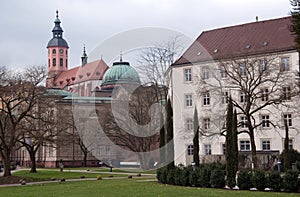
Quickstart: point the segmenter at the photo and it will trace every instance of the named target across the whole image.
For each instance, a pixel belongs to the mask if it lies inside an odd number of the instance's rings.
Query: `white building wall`
[[[172,66],[171,82],[173,106],[175,157],[175,164],[180,164],[189,165],[193,156],[187,156],[187,146],[193,143],[193,130],[187,131],[186,124],[186,119],[193,119],[193,115],[195,106],[196,105],[198,112],[199,123],[200,128],[203,128],[203,118],[210,118],[211,122],[210,132],[215,133],[208,137],[200,137],[200,161],[205,157],[205,144],[211,144],[211,155],[222,155],[223,153],[222,144],[225,143],[225,137],[219,135],[220,132],[225,121],[225,116],[227,104],[221,104],[221,95],[216,91],[210,91],[210,96],[211,102],[209,106],[205,106],[203,103],[203,98],[201,94],[205,88],[209,89],[210,87],[206,85],[199,85],[199,78],[202,74],[202,68],[205,67],[209,68],[210,72],[210,77],[208,80],[208,84],[212,84],[218,82],[212,78],[214,78],[211,71],[216,69],[217,64],[213,62],[205,62],[192,65]],[[281,153],[283,149],[283,142],[285,135],[282,117],[283,113],[291,113],[293,125],[290,129],[289,136],[293,143],[293,148],[299,151],[300,149],[300,115],[299,111],[300,105],[297,97],[292,101],[285,102],[285,104],[289,104],[289,107],[285,107],[269,106],[260,111],[255,117],[256,121],[261,121],[261,114],[268,114],[270,117],[270,121],[276,123],[276,127],[264,128],[260,127],[255,130],[255,141],[257,150],[262,150],[262,140],[270,140],[270,144],[271,150],[279,150]],[[279,61],[281,57],[290,57],[290,71],[288,75],[290,76],[287,81],[283,82],[290,85],[295,83],[295,71],[299,69],[298,62],[298,53],[294,51],[278,54],[276,54],[275,63],[279,65]],[[186,107],[185,95],[192,94],[192,107]],[[185,79],[185,69],[191,69],[192,73],[192,80],[187,82]],[[249,140],[248,134],[243,133],[238,136],[239,142],[242,140]],[[239,91],[235,90],[229,90],[233,98],[239,98]],[[240,117],[238,117],[238,121],[240,121]],[[240,148],[240,144],[238,144],[239,150]]]

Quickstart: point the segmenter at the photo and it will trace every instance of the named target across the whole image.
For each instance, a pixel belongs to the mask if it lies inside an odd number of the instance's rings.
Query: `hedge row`
[[[218,188],[224,188],[225,184],[225,165],[215,163],[211,164],[203,165],[194,169],[190,166],[186,167],[175,167],[168,170],[164,167],[157,170],[157,178],[159,182],[166,184],[176,185],[197,187]],[[281,175],[280,172],[276,171],[267,172],[260,170],[250,171],[252,170],[244,170],[239,173],[237,180],[238,189],[247,190],[251,188],[255,188],[262,191],[266,188],[270,188],[276,191],[299,192],[300,182],[298,178],[300,172],[296,170],[290,170]]]

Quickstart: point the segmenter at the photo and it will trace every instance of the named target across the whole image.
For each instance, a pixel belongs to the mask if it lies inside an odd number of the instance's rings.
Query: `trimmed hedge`
[[[219,188],[223,188],[225,185],[225,166],[221,164],[209,164],[201,165],[193,169],[191,166],[185,167],[174,167],[169,169],[168,171],[166,167],[157,170],[157,178],[159,182],[166,184],[186,186],[196,187]],[[237,184],[240,190],[248,190],[251,188],[255,188],[262,191],[266,188],[270,188],[275,191],[299,192],[300,184],[300,180],[298,179],[299,171],[295,170],[290,170],[285,173],[281,175],[280,172],[276,171],[267,172],[260,170],[242,170],[239,174],[237,180]]]

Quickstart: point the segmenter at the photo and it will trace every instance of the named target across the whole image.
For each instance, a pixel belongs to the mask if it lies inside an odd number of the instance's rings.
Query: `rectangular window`
[[[204,145],[205,155],[211,155],[211,145],[210,144],[206,144]]]
[[[224,65],[221,65],[220,68],[221,78],[226,78],[227,77],[227,73],[226,69]]]
[[[226,144],[224,142],[222,145],[222,152],[224,156],[226,153]]]
[[[259,73],[261,73],[261,74],[265,72],[267,69],[267,61],[265,60],[260,60],[259,63]]]
[[[293,149],[293,140],[291,139],[289,139],[288,143],[289,149]]]
[[[186,130],[189,131],[193,131],[193,123],[192,119],[186,119]]]
[[[289,66],[290,68],[289,63],[289,58],[287,57],[282,57],[280,61],[280,70],[281,72],[288,71],[289,71]]]
[[[191,107],[192,105],[192,95],[190,94],[186,95],[185,94],[186,107]]]
[[[286,100],[291,100],[291,88],[289,87],[283,87],[283,99]]]
[[[187,148],[187,155],[193,155],[193,145],[188,145]]]
[[[243,151],[249,151],[250,149],[250,141],[248,140],[244,140],[240,141],[240,150]]]
[[[270,146],[270,140],[263,140],[262,143],[262,150],[270,150],[271,149]]]
[[[203,105],[208,106],[206,105],[210,105],[210,95],[209,91],[208,91],[204,93],[203,98]]]
[[[246,64],[244,63],[240,63],[239,66],[239,72],[240,76],[245,76],[246,74]]]
[[[209,72],[208,68],[203,68],[202,71],[202,79],[204,80],[209,79]]]
[[[185,77],[185,81],[192,81],[192,73],[191,69],[184,69]]]
[[[221,97],[222,104],[227,104],[228,102],[228,92],[223,92],[221,93],[222,95],[222,99]]]
[[[267,88],[263,89],[261,91],[261,100],[264,101],[268,101],[268,97],[269,93]]]
[[[263,115],[261,116],[262,118],[262,126],[263,128],[267,128],[270,127],[269,115]]]
[[[110,155],[110,147],[108,145],[105,149],[105,153],[106,155]]]
[[[204,118],[203,121],[203,127],[206,131],[207,130],[210,128],[210,118]]]
[[[246,97],[245,93],[241,91],[240,94],[240,101],[241,103],[246,102]]]
[[[55,66],[56,66],[56,58],[53,58],[52,61],[52,65]]]
[[[292,114],[284,114],[284,122],[286,122],[288,127],[289,127],[293,126],[292,121]]]
[[[241,118],[241,128],[247,128],[247,117],[245,116],[241,116],[240,120]]]

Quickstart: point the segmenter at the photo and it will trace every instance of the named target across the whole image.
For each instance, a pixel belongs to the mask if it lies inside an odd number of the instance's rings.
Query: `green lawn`
[[[102,172],[97,173],[85,172],[70,172],[66,169],[64,169],[64,172],[61,172],[57,170],[43,170],[39,169],[37,173],[29,173],[29,170],[23,170],[13,173],[13,176],[16,176],[21,177],[27,181],[31,181],[30,182],[34,181],[38,181],[49,180],[52,178],[54,178],[58,180],[62,178],[69,179],[78,179],[82,176],[85,176],[85,178],[96,178],[98,175],[104,178],[112,175],[115,177],[123,177],[128,176],[124,174],[104,173],[100,173]]]
[[[26,186],[8,187],[0,188],[0,196],[10,197],[11,196],[38,196],[36,197],[45,196],[74,196],[78,197],[82,196],[84,197],[89,196],[128,196],[132,197],[137,196],[193,196],[217,197],[221,196],[224,197],[228,196],[233,197],[237,196],[250,197],[259,197],[264,196],[268,197],[295,196],[299,196],[299,194],[279,193],[260,192],[240,191],[232,191],[220,189],[196,188],[165,185],[154,182],[139,182],[138,179],[125,179],[121,180],[107,180],[89,181],[69,182],[67,181],[63,183],[52,183]]]

